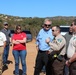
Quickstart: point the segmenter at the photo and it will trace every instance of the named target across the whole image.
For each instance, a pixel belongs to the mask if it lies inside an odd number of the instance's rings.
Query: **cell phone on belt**
[[[61,61],[63,60],[63,57],[60,55],[58,55],[57,58],[60,62]]]

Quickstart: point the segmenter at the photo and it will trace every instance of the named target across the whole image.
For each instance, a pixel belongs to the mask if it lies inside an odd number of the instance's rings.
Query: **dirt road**
[[[26,56],[27,60],[26,58],[27,66],[27,75],[33,75],[35,62],[36,54],[37,53],[35,45],[35,40],[33,40],[33,41],[26,44],[27,46],[27,58]],[[4,70],[2,75],[13,75],[14,70],[14,66],[15,62],[14,64],[14,59],[12,55],[12,51],[10,47],[9,57],[8,60],[10,61],[8,65],[8,69]],[[20,70],[21,68],[21,63],[20,65]]]

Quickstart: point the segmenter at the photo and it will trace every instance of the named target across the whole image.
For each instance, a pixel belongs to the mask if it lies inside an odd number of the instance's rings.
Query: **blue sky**
[[[14,16],[27,17],[47,17],[62,16],[76,16],[76,0],[0,0],[0,14],[5,14]]]

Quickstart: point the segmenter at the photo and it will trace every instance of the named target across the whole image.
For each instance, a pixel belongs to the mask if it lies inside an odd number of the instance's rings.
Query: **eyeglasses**
[[[69,26],[74,26],[72,25],[76,26],[76,24],[72,24]]]
[[[58,31],[56,30],[52,30],[52,32]]]
[[[52,30],[53,33],[55,30]]]
[[[72,24],[69,26],[73,26],[73,24]]]
[[[48,26],[49,27],[52,25],[50,24],[43,24],[47,27]]]
[[[6,26],[8,26],[8,24],[3,25]]]
[[[21,28],[17,28],[16,30],[21,30]]]

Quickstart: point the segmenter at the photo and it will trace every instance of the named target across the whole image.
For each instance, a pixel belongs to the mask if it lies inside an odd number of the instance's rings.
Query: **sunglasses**
[[[72,24],[69,26],[71,26],[75,25],[76,27],[76,24]]]
[[[55,32],[57,30],[52,30],[52,32]]]
[[[21,30],[21,28],[17,28],[17,30]]]
[[[55,30],[52,30],[53,33]]]
[[[6,26],[8,26],[8,24],[3,25]]]
[[[73,24],[72,24],[69,26],[73,26]]]
[[[48,26],[49,27],[52,25],[50,24],[43,24],[47,27]]]

